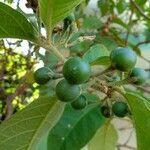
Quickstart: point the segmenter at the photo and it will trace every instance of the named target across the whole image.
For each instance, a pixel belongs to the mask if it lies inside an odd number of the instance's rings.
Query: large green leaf
[[[100,36],[100,34],[97,34],[95,39],[95,43],[103,44],[109,51],[115,50],[114,49],[119,46],[117,44],[116,41],[109,37],[105,36]]]
[[[100,9],[101,15],[104,16],[109,14],[110,12],[112,14],[113,13],[113,9],[115,4],[113,0],[98,0],[98,6]]]
[[[126,9],[128,7],[128,3],[126,1],[120,0],[119,0],[116,6],[119,14],[123,13]]]
[[[55,150],[78,150],[85,146],[93,136],[99,127],[104,123],[104,119],[101,114],[100,111],[99,107],[89,107],[91,108],[87,108],[82,111],[74,111],[69,109],[65,111],[65,112],[62,117],[58,123],[51,131],[48,138],[48,150],[50,149]]]
[[[38,34],[37,32],[31,24],[26,18],[26,17],[22,15],[22,14],[8,6],[0,2],[0,38],[14,38],[30,40],[30,41],[37,42],[38,38]]]
[[[143,1],[139,0],[135,0],[136,3],[141,7],[145,6],[145,3],[148,1],[146,0],[141,0]]]
[[[24,109],[13,116],[8,120],[4,122],[0,125],[0,149],[3,150],[36,150],[37,146],[37,144],[42,136],[48,132],[56,124],[64,110],[65,104],[58,101],[57,101],[55,97],[47,97],[46,99],[42,98],[38,100],[35,101]]]
[[[100,9],[100,11],[102,16],[107,15],[105,14],[109,13],[110,5],[109,1],[104,0],[100,0],[98,1],[98,5]]]
[[[94,137],[93,138],[88,145],[88,150],[114,150],[116,149],[117,141],[118,137],[117,132],[114,127],[110,122],[109,120],[108,122],[106,122],[104,126],[98,130],[98,131]]]
[[[51,28],[57,23],[63,19],[68,15],[70,14],[68,13],[72,13],[70,12],[74,10],[72,9],[77,6],[82,0],[39,0],[39,5],[41,18],[46,28],[48,33],[50,33]]]
[[[91,63],[102,57],[110,55],[109,54],[109,52],[105,46],[101,44],[97,44],[93,46],[84,54],[83,59],[89,63]]]
[[[131,93],[127,93],[126,96],[128,100],[129,106],[130,104],[131,112],[133,117],[136,130],[137,139],[138,149],[139,150],[146,150],[150,145],[150,108],[149,110],[150,106],[150,103],[145,99],[137,94]]]
[[[103,25],[99,18],[95,16],[91,16],[86,18],[85,18],[83,22],[83,29],[92,29],[90,30],[95,29],[93,30],[101,28]]]

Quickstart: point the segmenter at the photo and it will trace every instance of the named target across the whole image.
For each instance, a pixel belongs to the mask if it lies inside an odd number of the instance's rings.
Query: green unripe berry
[[[130,76],[131,77],[135,77],[136,79],[137,80],[134,82],[132,82],[139,85],[145,83],[146,79],[148,78],[148,74],[144,69],[140,68],[134,68],[131,73]]]
[[[110,118],[111,116],[111,111],[109,107],[107,106],[102,106],[101,108],[101,112],[104,117],[106,118]]]
[[[65,63],[63,67],[63,74],[66,80],[68,80],[69,83],[74,84],[80,84],[85,82],[90,78],[91,70],[90,65],[86,62],[80,58],[78,57],[74,57],[76,58],[71,58],[67,61]]]
[[[45,67],[41,67],[43,68],[39,68],[39,69],[35,71],[34,76],[35,82],[39,84],[46,84],[50,79],[49,73],[49,69]]]
[[[76,110],[80,110],[85,108],[87,104],[86,97],[84,95],[80,95],[76,100],[71,103],[72,108],[74,108]]]
[[[79,85],[75,85],[68,83],[68,81],[64,79],[62,80],[57,84],[56,89],[56,94],[59,99],[60,100],[64,102],[71,102],[75,100],[79,97],[80,93],[80,89]]]
[[[128,105],[124,102],[115,102],[112,106],[112,110],[114,114],[118,117],[125,117],[127,115],[128,111]]]
[[[118,70],[126,72],[131,70],[133,69],[135,65],[137,60],[137,56],[135,52],[131,49],[127,48],[116,48],[116,49],[112,51],[110,57],[112,64],[112,66]]]

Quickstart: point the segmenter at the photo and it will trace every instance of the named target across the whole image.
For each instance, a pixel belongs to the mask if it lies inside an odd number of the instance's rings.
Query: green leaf
[[[65,104],[58,101],[57,101],[55,97],[48,97],[44,99],[42,99],[42,98],[33,102],[31,104],[21,111],[17,113],[8,120],[4,122],[0,125],[0,149],[7,150],[11,149],[14,150],[36,150],[37,146],[37,144],[42,136],[46,134],[48,131],[52,129],[59,119],[61,115],[63,112]]]
[[[4,0],[5,3],[5,1],[11,4],[13,1],[14,0]]]
[[[108,13],[112,14],[113,13],[113,9],[115,4],[114,1],[110,0],[98,0],[98,6],[100,9],[101,15],[104,16],[110,14]]]
[[[150,28],[149,28],[145,30],[144,34],[146,38],[147,41],[150,40]],[[148,26],[149,26],[149,25],[148,24]]]
[[[141,0],[143,1],[139,0],[135,0],[135,1],[137,4],[138,5],[141,7],[144,6],[147,1],[148,0]]]
[[[47,150],[47,144],[48,132],[42,137],[41,138],[37,146],[37,150]]]
[[[95,43],[103,44],[106,48],[110,51],[114,50],[117,46],[117,44],[113,39],[109,37],[104,37],[103,35],[103,37],[98,34],[96,36]]]
[[[39,0],[39,5],[41,18],[46,28],[48,34],[49,34],[51,29],[52,29],[53,26],[66,17],[73,11],[73,7],[74,8],[83,0]]]
[[[101,57],[91,63],[91,65],[99,65],[110,66],[111,64],[110,57],[106,56],[102,57]]]
[[[123,13],[128,6],[128,3],[126,1],[120,0],[119,1],[116,6],[119,14]]]
[[[57,57],[51,52],[45,52],[45,55],[42,59],[44,63],[45,67],[48,67],[52,69],[55,69],[55,67],[58,61]]]
[[[93,94],[89,93],[81,93],[87,98],[85,99],[89,102],[95,102],[100,101],[100,97],[98,95],[91,93]]]
[[[105,14],[109,13],[110,6],[109,1],[104,0],[100,0],[98,1],[98,5],[100,9],[100,11],[102,16],[107,15]]]
[[[105,46],[101,44],[97,44],[93,46],[83,55],[83,59],[89,63],[91,63],[98,59],[102,57],[110,55],[109,54],[109,52]]]
[[[8,6],[3,3],[0,2],[0,38],[13,38],[24,39],[29,40],[33,42],[37,42],[38,40],[38,34],[36,30],[34,28],[28,21],[25,16],[22,15],[22,14]]]
[[[82,37],[82,32],[73,32],[71,35],[69,40],[68,43],[70,43],[74,42],[78,40],[81,35]]]
[[[88,150],[114,150],[116,149],[117,139],[118,141],[118,136],[117,132],[114,127],[110,122],[109,120],[108,122],[106,122],[104,126],[98,130],[94,137],[93,138],[88,145]]]
[[[99,107],[89,107],[81,111],[70,110],[68,107],[60,120],[57,125],[53,128],[49,134],[48,141],[48,149],[57,150],[78,150],[85,146],[94,135],[98,128],[104,123],[104,119],[101,114],[100,111]]]
[[[150,109],[150,103],[145,99],[137,94],[131,93],[127,93],[126,96],[128,100],[129,106],[130,104],[131,112],[133,117],[136,130],[137,140],[138,150],[146,150],[149,145],[150,135],[150,112],[149,107]]]
[[[95,29],[93,30],[101,28],[103,25],[99,18],[95,16],[91,16],[89,17],[84,19],[83,24],[83,29]]]
[[[129,30],[130,27],[124,22],[119,18],[117,18],[113,20],[113,23],[115,23],[119,25],[127,30]]]
[[[92,44],[92,41],[90,40],[84,40],[86,41],[78,42],[77,43],[72,45],[70,48],[70,52],[81,53],[79,52],[84,52],[88,50]]]

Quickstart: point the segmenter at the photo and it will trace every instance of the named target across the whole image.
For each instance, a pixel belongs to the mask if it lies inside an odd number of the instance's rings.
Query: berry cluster
[[[63,67],[63,75],[65,79],[62,80],[57,84],[56,89],[56,94],[61,101],[66,102],[71,102],[72,107],[75,109],[81,109],[86,107],[87,102],[85,97],[81,93],[80,84],[84,83],[89,80],[91,73],[91,69],[89,64],[80,58],[78,57],[74,57],[76,58],[71,58],[67,61],[65,63]]]
[[[72,107],[76,109],[81,109],[85,107],[86,107],[87,102],[85,96],[81,94],[81,90],[80,85],[81,84],[89,80],[91,73],[91,68],[89,64],[80,58],[78,57],[74,57],[76,58],[71,58],[65,62],[64,66],[63,67],[63,73],[64,79],[60,80],[56,87],[56,94],[60,101],[61,100],[63,102],[71,102]],[[50,80],[49,69],[44,67],[39,69],[34,73],[34,78],[36,82],[40,84],[44,84],[48,82]]]
[[[88,81],[89,81],[90,77],[92,78],[90,65],[82,59],[78,57],[74,57],[69,59],[64,63],[62,71],[63,77],[63,79],[59,81],[55,88],[56,94],[59,100],[63,102],[70,102],[72,107],[75,109],[79,110],[85,108],[88,103],[87,99],[86,98],[82,92],[80,86],[84,83]],[[137,60],[137,56],[135,52],[131,49],[126,47],[124,48],[117,48],[112,51],[110,55],[111,66],[110,68],[114,70],[116,70],[127,73],[127,75],[126,79],[132,79],[129,83],[140,85],[138,84],[142,84],[146,81],[147,77],[147,74],[144,69],[140,68],[135,68],[135,65]],[[118,117],[125,117],[129,112],[128,104],[123,101],[116,101],[111,103],[109,106],[106,102],[101,104],[101,110],[102,114],[106,117],[109,117],[113,115],[113,114]],[[44,84],[48,82],[51,78],[50,72],[48,68],[44,67],[39,69],[34,73],[34,77],[35,81],[39,84]],[[108,82],[121,82],[121,78],[119,76],[115,77],[111,76]],[[106,94],[108,99],[112,98],[111,97],[111,92],[108,91]],[[109,84],[108,88],[108,90],[110,86]]]

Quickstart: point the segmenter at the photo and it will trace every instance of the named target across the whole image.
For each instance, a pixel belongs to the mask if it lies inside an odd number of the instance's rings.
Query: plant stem
[[[143,11],[134,0],[130,0],[131,3],[134,7],[145,19],[150,20],[150,17],[146,15],[145,14]]]
[[[135,47],[135,48],[139,47],[141,45],[145,44],[149,44],[150,42],[150,40],[145,40],[147,41],[139,42]]]
[[[54,45],[51,45],[51,49],[50,49],[60,60],[64,63],[66,60],[64,57]]]
[[[54,45],[50,43],[50,42],[47,38],[47,40],[41,38],[41,42],[40,46],[47,50],[48,50],[54,53],[55,55],[55,57],[56,55],[58,59],[59,58],[61,62],[62,60],[63,64],[66,60],[64,57]]]

